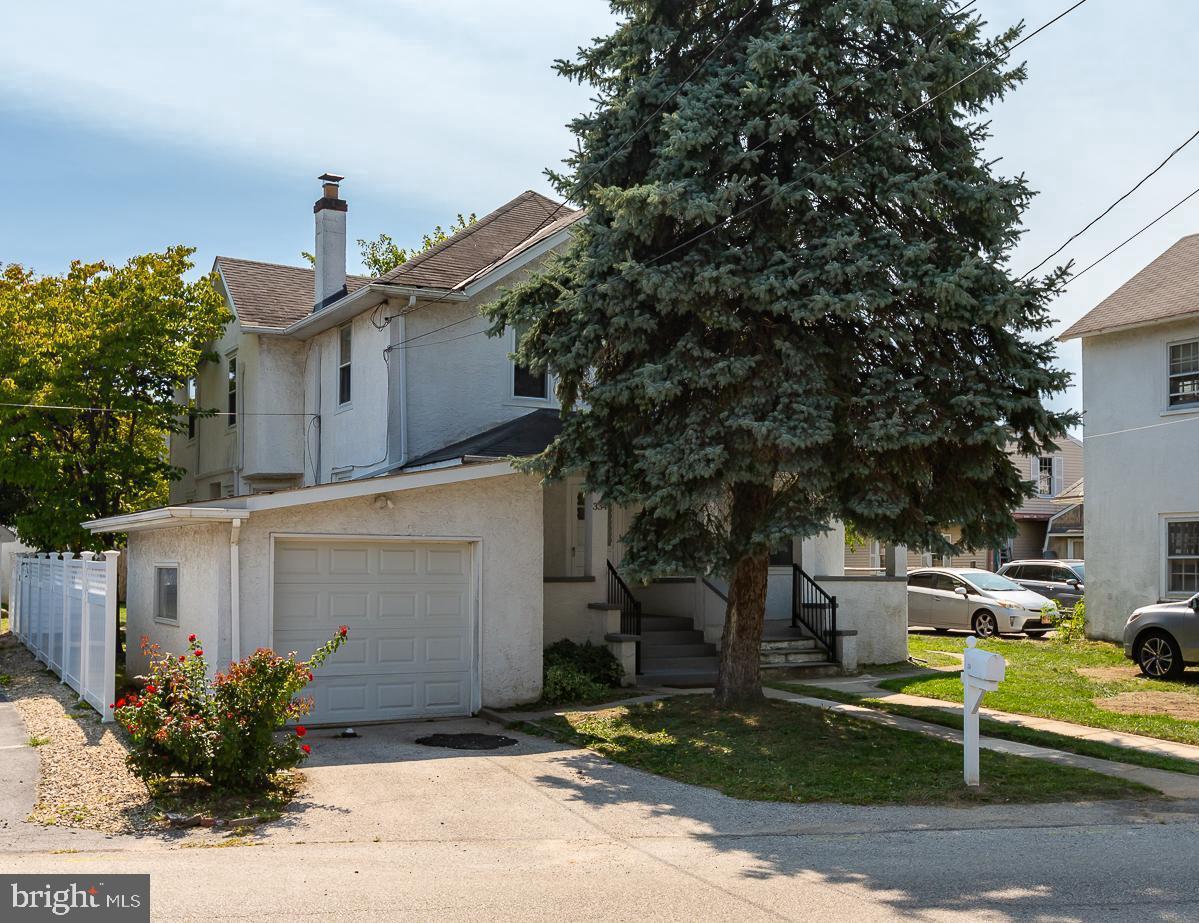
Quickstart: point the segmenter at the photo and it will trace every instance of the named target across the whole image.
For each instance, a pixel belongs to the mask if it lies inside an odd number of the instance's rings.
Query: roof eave
[[[271,331],[290,337],[307,338],[345,322],[391,297],[412,298],[429,301],[463,302],[468,300],[466,295],[449,290],[379,283],[369,283],[337,301],[280,330]]]
[[[177,525],[222,522],[242,521],[249,517],[249,511],[244,509],[222,508],[163,507],[155,509],[93,520],[82,524],[85,529],[94,534],[100,533],[145,531]]]

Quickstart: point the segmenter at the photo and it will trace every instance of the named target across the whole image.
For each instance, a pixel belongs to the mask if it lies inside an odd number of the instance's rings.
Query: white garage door
[[[274,644],[280,652],[296,650],[305,658],[343,624],[349,627],[349,641],[325,663],[306,692],[315,700],[310,723],[346,723],[471,713],[472,696],[472,659],[470,546],[465,544],[338,540],[279,540],[274,550]]]

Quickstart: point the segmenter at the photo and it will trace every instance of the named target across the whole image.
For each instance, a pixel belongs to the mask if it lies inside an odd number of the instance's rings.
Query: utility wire
[[[1020,278],[1020,282],[1035,272],[1060,253],[1075,240],[1085,233],[1141,187],[1145,183],[1169,163],[1171,159],[1186,147],[1199,136],[1199,130],[1195,130],[1184,142],[1174,149],[1152,170],[1144,176],[1132,187],[1113,202],[1102,212],[1085,226],[1070,237],[1055,250],[1034,266]]]

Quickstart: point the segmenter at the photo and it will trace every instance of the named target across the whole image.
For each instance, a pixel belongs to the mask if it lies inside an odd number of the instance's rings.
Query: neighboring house
[[[8,603],[8,595],[11,578],[12,556],[30,552],[34,549],[21,543],[14,531],[0,524],[0,605],[7,607]]]
[[[1196,476],[1196,458],[1199,454],[1199,235],[1190,235],[1175,243],[1062,334],[1062,339],[1082,339],[1083,410],[1086,427],[1086,490],[1090,500],[1085,526],[1087,560],[1086,593],[1089,631],[1100,638],[1119,639],[1127,617],[1136,608],[1163,599],[1183,599],[1199,591],[1199,480]]]
[[[346,623],[351,642],[324,668],[314,688],[317,721],[342,723],[472,713],[482,705],[505,706],[539,697],[543,645],[563,637],[608,644],[633,673],[639,644],[627,631],[634,609],[609,571],[620,567],[626,509],[602,510],[577,477],[547,485],[513,470],[507,459],[539,452],[561,428],[553,378],[513,364],[514,333],[490,338],[480,309],[567,241],[580,214],[530,190],[379,279],[346,276],[346,208],[336,176],[326,175],[316,215],[315,270],[221,257],[214,264],[234,319],[189,388],[198,405],[219,413],[195,418],[171,442],[171,460],[189,473],[171,488],[171,506],[89,523],[91,530],[128,532],[128,636],[146,636],[174,651],[196,632],[219,664],[263,646],[306,652]],[[648,611],[667,618],[646,621],[646,673],[709,667],[725,614],[718,584],[686,576],[631,590]],[[901,574],[887,581],[842,586],[841,634],[821,636],[843,663],[906,657],[906,598]],[[770,657],[824,660],[810,638],[790,643],[794,564],[805,560],[814,573],[840,580],[840,532],[786,549],[772,573],[771,613],[783,638]],[[878,630],[855,629],[858,616],[871,618]],[[662,646],[649,645],[649,629],[661,629]],[[677,643],[680,629],[691,632],[696,644]],[[823,614],[819,600],[802,611]]]
[[[913,551],[908,551],[908,568],[942,566],[996,569],[1005,561],[1038,558],[1083,558],[1082,511],[1083,442],[1068,435],[1051,454],[1033,456],[1012,452],[1010,456],[1018,471],[1034,484],[1035,495],[1014,512],[1018,531],[1003,548],[968,550],[954,556],[941,556]],[[874,573],[882,571],[885,546],[875,540],[846,546],[846,571],[852,573]],[[959,527],[948,527],[944,535],[955,543],[960,537]]]

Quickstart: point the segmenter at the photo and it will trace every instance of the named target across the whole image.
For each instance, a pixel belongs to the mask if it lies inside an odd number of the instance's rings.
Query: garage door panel
[[[350,637],[340,651],[327,661],[308,690],[315,702],[310,721],[335,723],[469,713],[472,699],[472,658],[469,547],[411,542],[327,542],[277,542],[275,574],[275,646],[281,650],[295,650],[305,657],[328,640],[341,624],[349,625]]]

